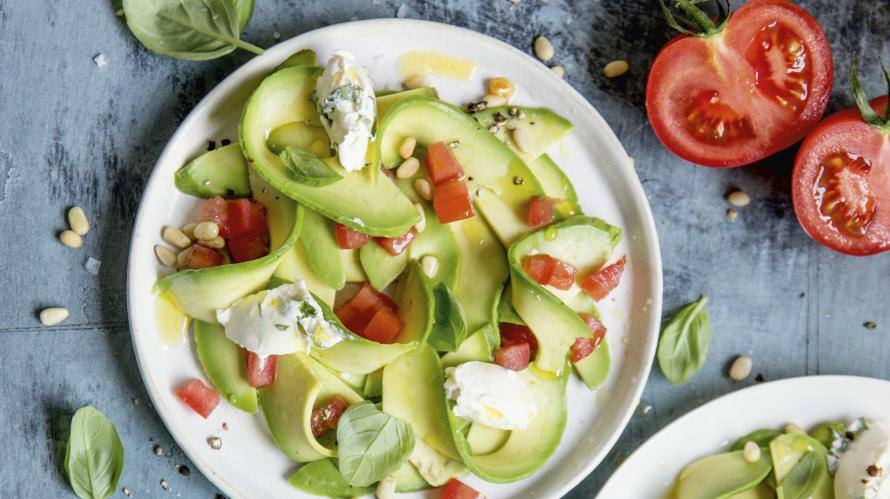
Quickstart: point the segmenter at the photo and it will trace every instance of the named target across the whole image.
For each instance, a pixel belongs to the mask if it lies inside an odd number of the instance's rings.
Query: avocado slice
[[[753,488],[729,497],[728,499],[776,499],[776,492],[769,486],[768,481],[765,480]]]
[[[249,413],[255,413],[257,409],[257,390],[249,384],[247,379],[246,350],[237,344],[228,339],[222,326],[196,320],[194,326],[194,337],[196,344],[197,354],[205,373],[221,396],[235,407]]]
[[[340,251],[343,258],[344,273],[346,278],[346,281],[352,283],[369,281],[362,267],[361,262],[359,257],[360,251],[359,249],[341,249]]]
[[[688,465],[683,469],[678,477],[674,490],[674,499],[727,499],[758,486],[769,474],[772,468],[769,456],[763,454],[759,460],[753,463],[746,461],[743,456],[743,451],[735,451],[703,458]]]
[[[318,66],[318,62],[316,54],[312,49],[301,49],[284,60],[276,69],[277,70],[289,67],[302,66],[309,66],[316,67]]]
[[[259,389],[259,400],[266,421],[275,443],[288,458],[296,462],[307,462],[328,457],[336,457],[336,448],[323,445],[311,434],[311,413],[315,407],[325,404],[334,395],[341,395],[350,405],[362,401],[362,397],[326,368],[306,354],[298,352],[293,354],[278,356],[276,383]]]
[[[415,466],[409,462],[404,462],[394,475],[396,479],[396,491],[402,493],[416,492],[433,488],[420,474]]]
[[[452,291],[463,309],[468,331],[473,332],[481,330],[487,326],[492,326],[486,329],[491,346],[495,349],[499,347],[499,335],[497,325],[497,308],[500,298],[501,287],[510,275],[506,253],[494,234],[486,223],[476,218],[472,218],[450,224],[460,256],[458,284]]]
[[[500,140],[515,150],[524,161],[529,162],[538,158],[549,148],[574,130],[572,123],[551,110],[546,108],[535,108],[516,106],[501,106],[491,108],[472,114],[473,118],[484,128],[488,130],[494,125],[498,124],[495,120],[496,115],[505,120],[499,124],[494,135]],[[525,152],[519,151],[514,142],[508,130],[522,130],[528,139]]]
[[[770,442],[774,439],[784,434],[782,431],[774,429],[758,429],[736,440],[730,448],[729,451],[743,450],[745,445],[748,441],[752,441],[762,448],[769,448]]]
[[[383,384],[382,386],[383,374],[383,369],[378,370],[367,374],[365,378],[365,383],[362,390],[364,397],[369,399],[382,396]]]
[[[248,167],[240,147],[236,142],[204,153],[192,160],[177,171],[174,176],[174,184],[183,193],[203,198],[211,198],[217,196],[221,196],[228,199],[249,197],[251,193],[250,185],[248,179]]]
[[[288,478],[288,482],[296,488],[308,494],[331,497],[358,497],[373,493],[374,487],[359,487],[348,484],[342,476],[338,468],[331,459],[322,459],[310,462],[302,466]]]
[[[586,357],[577,362],[572,363],[579,376],[590,390],[595,390],[604,383],[608,376],[611,364],[610,350],[606,338]],[[595,303],[584,291],[577,293],[574,299],[568,301],[568,305],[577,313],[584,312],[602,320]]]
[[[535,374],[531,368],[518,372],[527,383],[539,412],[532,420],[527,428],[520,430],[512,430],[505,443],[497,450],[485,455],[474,455],[469,443],[461,430],[462,426],[460,421],[449,409],[448,413],[452,432],[457,448],[465,465],[479,477],[490,482],[501,483],[511,482],[527,477],[544,465],[560,442],[566,423],[566,398],[567,368],[562,368],[559,376],[549,376],[545,379]]]
[[[535,334],[539,344],[539,350],[535,360],[536,368],[557,374],[564,365],[567,352],[577,337],[591,337],[586,325],[574,310],[555,294],[554,288],[543,288],[523,270],[522,263],[524,257],[534,252],[546,254],[571,264],[583,272],[587,269],[600,267],[608,258],[614,246],[620,240],[621,230],[599,219],[591,217],[578,216],[536,231],[524,236],[512,245],[508,253],[512,279],[512,303],[517,313]]]
[[[415,441],[415,446],[409,457],[409,461],[423,478],[425,482],[437,487],[445,484],[453,478],[460,477],[468,474],[468,470],[460,461],[452,459],[441,453],[421,439]]]
[[[817,470],[815,475],[818,479],[808,490],[806,496],[812,499],[830,499],[834,498],[833,482],[827,472],[827,449],[818,441],[806,435],[787,433],[772,440],[769,445],[771,458],[777,484],[776,491],[779,499],[789,499],[783,488],[783,481],[791,472],[795,465],[811,453],[815,453]]]
[[[489,338],[492,334],[493,326],[489,324],[474,333],[464,340],[456,351],[447,353],[441,357],[441,363],[443,367],[453,367],[466,362],[472,361],[491,362],[493,354],[493,348]]]
[[[323,127],[305,122],[292,122],[277,127],[270,131],[266,143],[267,147],[278,156],[289,146],[295,146],[301,149],[312,153],[321,158],[332,156],[328,137]]]
[[[335,228],[332,222],[318,213],[307,209],[304,215],[303,227],[298,243],[302,245],[308,258],[308,262],[317,277],[326,285],[336,290],[342,289],[346,282],[346,276],[344,266],[344,260],[335,236]]]
[[[577,194],[573,185],[569,179],[552,158],[548,154],[543,154],[528,163],[534,174],[541,184],[546,196],[563,200],[556,207],[556,214],[564,218],[582,213]]]
[[[285,195],[334,220],[357,230],[377,236],[399,237],[419,221],[419,215],[413,206],[392,182],[375,180],[375,168],[366,168],[357,172],[346,172],[334,157],[323,160],[344,179],[326,186],[316,187],[301,184],[293,180],[279,157],[267,147],[266,138],[271,131],[286,123],[303,122],[319,125],[318,115],[311,97],[320,69],[304,66],[297,66],[282,69],[265,78],[247,101],[239,127],[239,137],[247,160],[263,179]]]
[[[398,255],[392,255],[388,252],[377,242],[372,240],[359,249],[359,256],[364,272],[372,286],[377,290],[382,291],[400,276],[407,266],[409,259],[408,251],[404,251]]]
[[[510,431],[491,427],[474,421],[470,426],[466,439],[474,456],[490,454],[496,451],[505,445],[510,435]]]
[[[378,94],[376,99],[377,107],[376,119],[378,127],[392,106],[401,101],[411,97],[420,97],[432,99],[437,99],[438,97],[436,90],[430,87],[421,87],[419,88],[401,91],[391,91],[382,95]]]

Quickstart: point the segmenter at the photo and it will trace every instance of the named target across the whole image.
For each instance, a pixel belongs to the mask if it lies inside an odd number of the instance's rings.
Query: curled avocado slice
[[[760,459],[755,462],[748,462],[743,456],[743,451],[735,451],[706,457],[690,464],[683,469],[677,479],[674,490],[674,498],[679,499],[726,499],[735,498],[739,494],[757,488],[769,474],[772,469],[770,458],[766,453],[762,454]]]
[[[249,384],[247,379],[246,350],[239,345],[228,339],[222,326],[197,320],[194,325],[194,337],[196,344],[198,357],[205,373],[223,398],[236,408],[249,413],[255,413],[257,409],[257,396],[256,389]]]
[[[523,160],[529,163],[543,155],[549,148],[571,132],[573,128],[573,124],[548,108],[534,108],[518,106],[500,106],[489,108],[473,114],[473,118],[485,129],[494,130],[494,135],[500,140],[514,149]],[[507,131],[522,130],[526,137],[524,151],[519,150],[512,138],[511,132]]]
[[[225,198],[238,198],[249,197],[251,193],[250,185],[248,179],[248,167],[240,147],[236,142],[204,153],[191,161],[178,170],[174,176],[174,184],[181,192],[203,198],[211,198],[217,196],[221,196]]]
[[[806,435],[791,433],[787,433],[772,440],[769,445],[771,459],[777,485],[776,490],[779,497],[805,497],[813,499],[832,499],[834,495],[833,481],[830,476],[827,469],[827,459],[828,451],[819,441]],[[802,484],[798,482],[791,484],[785,480],[793,475],[795,467],[806,459],[810,459],[812,465],[807,473],[808,477],[804,485],[806,489],[800,489]]]
[[[289,67],[305,66],[318,67],[318,62],[316,54],[312,49],[302,49],[291,55],[275,68],[277,70]]]
[[[312,255],[307,261],[314,273],[326,286],[336,290],[342,289],[346,282],[346,275],[344,259],[336,239],[334,223],[318,213],[310,210],[306,210],[303,227],[297,244],[302,245],[307,255]]]

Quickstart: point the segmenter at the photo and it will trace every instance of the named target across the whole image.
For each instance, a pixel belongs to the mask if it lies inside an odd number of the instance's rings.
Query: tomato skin
[[[543,196],[536,196],[530,200],[528,218],[528,227],[535,229],[550,224],[554,218],[554,207],[560,203],[560,199]]]
[[[606,297],[620,282],[626,263],[626,257],[623,257],[614,263],[603,268],[584,279],[581,284],[581,288],[595,301],[599,301]]]
[[[474,489],[456,479],[452,479],[442,488],[442,499],[485,499],[485,496]]]
[[[342,249],[357,249],[362,247],[369,242],[370,237],[366,234],[354,230],[342,224],[336,224],[335,231],[335,235],[338,242],[338,246]]]
[[[313,436],[317,438],[329,430],[336,430],[340,417],[349,406],[348,402],[340,395],[333,395],[323,406],[313,409],[310,419],[310,425]]]
[[[523,342],[529,344],[532,357],[534,356],[538,349],[538,343],[536,338],[532,332],[527,326],[508,323],[499,323],[499,329],[500,335],[504,344],[513,342],[514,343],[519,343]]]
[[[186,404],[198,414],[207,419],[219,403],[220,398],[217,392],[198,379],[194,379],[176,392],[177,397]]]
[[[380,310],[386,310],[397,319],[396,314],[398,307],[393,300],[386,295],[375,290],[367,281],[353,297],[342,304],[335,310],[335,314],[339,319],[350,331],[367,338],[366,332]],[[393,322],[392,317],[385,316],[378,318],[371,332],[372,335],[385,338],[392,334],[387,326]]]
[[[249,385],[255,388],[265,387],[273,384],[277,375],[277,368],[278,356],[274,355],[270,355],[262,358],[253,352],[247,351],[247,376]]]
[[[530,363],[531,355],[531,349],[529,343],[525,342],[506,342],[494,353],[494,362],[504,368],[516,371],[520,371],[526,369]]]
[[[434,210],[441,223],[445,224],[456,221],[467,219],[474,216],[474,212],[466,184],[462,181],[458,180],[450,180],[434,186],[433,195],[433,204]]]
[[[223,255],[214,249],[205,246],[201,244],[195,244],[188,249],[188,256],[186,262],[187,268],[197,269],[213,267],[223,264],[224,260]]]
[[[463,171],[458,161],[450,148],[443,140],[430,145],[427,150],[424,161],[428,171],[430,179],[434,185],[438,185],[453,179],[460,179],[463,175]]]
[[[238,263],[257,259],[266,256],[269,252],[269,246],[266,235],[250,232],[229,239],[227,244],[229,252],[233,262]]]
[[[865,256],[890,250],[890,134],[882,132],[862,120],[859,109],[853,108],[836,112],[824,120],[811,132],[803,143],[796,157],[792,180],[792,195],[795,212],[801,225],[808,235],[821,244],[829,248],[848,255]],[[867,183],[876,199],[877,208],[871,222],[864,234],[858,237],[843,233],[825,221],[813,192],[822,169],[822,161],[835,154],[850,154],[864,158],[872,164]],[[872,107],[879,115],[883,115],[888,105],[887,96],[870,101]]]
[[[416,237],[418,232],[412,227],[407,233],[402,236],[394,238],[380,237],[375,237],[375,241],[387,251],[391,256],[397,256],[404,252]]]
[[[265,207],[261,204],[251,199],[237,199],[228,201],[227,225],[227,229],[224,235],[221,228],[221,234],[225,239],[237,237],[250,233],[256,233],[260,234],[268,232],[268,227]]]
[[[722,32],[706,37],[678,36],[661,49],[651,67],[646,90],[647,114],[656,134],[667,148],[680,157],[696,164],[719,168],[740,166],[752,163],[788,147],[803,138],[817,123],[826,109],[833,82],[833,63],[830,45],[820,25],[806,10],[785,0],[751,0],[731,15]],[[782,107],[771,93],[779,87],[769,85],[771,74],[761,75],[757,72],[770,65],[755,66],[749,59],[748,49],[757,42],[756,37],[773,24],[792,34],[805,48],[804,70],[808,78],[805,100],[798,106]],[[719,114],[731,109],[738,115],[739,138],[733,139],[731,133],[725,144],[706,143],[689,131],[694,128],[688,114],[694,100],[707,90],[717,90],[720,101],[713,110]],[[769,61],[772,52],[762,58]]]
[[[367,325],[360,334],[360,335],[369,340],[384,344],[389,344],[394,343],[404,326],[402,320],[391,310],[387,308],[383,308],[376,311]]]

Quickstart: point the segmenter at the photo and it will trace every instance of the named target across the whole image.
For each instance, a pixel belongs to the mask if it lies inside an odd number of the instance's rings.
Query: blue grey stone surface
[[[120,3],[105,1],[0,0],[0,276],[0,498],[66,497],[71,493],[60,467],[70,415],[80,406],[93,403],[116,423],[126,448],[127,463],[121,482],[136,497],[214,497],[216,490],[200,473],[180,474],[175,465],[192,466],[170,437],[148,401],[129,340],[125,303],[125,270],[130,231],[143,186],[164,144],[197,101],[251,56],[243,51],[205,63],[178,61],[150,54],[132,37],[116,12]],[[263,47],[318,27],[350,20],[399,16],[451,23],[485,33],[529,52],[534,35],[547,34],[557,49],[556,62],[567,67],[566,78],[604,115],[630,154],[651,202],[662,244],[665,278],[665,310],[671,310],[707,292],[714,330],[710,356],[704,369],[685,387],[673,388],[655,367],[643,397],[653,410],[632,420],[608,458],[568,496],[592,497],[622,459],[668,422],[711,399],[756,382],[754,377],[737,384],[726,377],[729,362],[739,353],[754,357],[754,372],[767,380],[814,374],[852,374],[890,378],[890,254],[866,258],[846,257],[818,246],[805,235],[795,219],[788,191],[793,149],[745,169],[713,170],[692,166],[664,150],[646,122],[644,103],[646,68],[670,34],[654,1],[548,0],[342,0],[260,0],[244,38]],[[865,82],[872,96],[882,91],[873,56],[879,54],[890,60],[890,12],[883,1],[801,0],[824,26],[835,52],[837,81],[830,111],[852,105],[843,83],[854,53],[867,60]],[[83,205],[94,224],[81,250],[71,250],[57,243],[67,206]],[[754,199],[732,223],[726,219],[724,195],[733,188],[745,189]],[[37,320],[35,311],[54,304],[69,307],[72,316],[62,325],[45,329]],[[619,57],[631,61],[630,73],[613,81],[602,77],[602,65]],[[97,276],[84,269],[89,256],[103,262]],[[93,58],[102,53],[109,64],[99,68]],[[154,454],[155,444],[167,450],[163,457]],[[875,321],[877,329],[864,328],[865,321]]]

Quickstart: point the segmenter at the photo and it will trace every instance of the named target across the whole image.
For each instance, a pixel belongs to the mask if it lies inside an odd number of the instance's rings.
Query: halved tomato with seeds
[[[652,65],[647,84],[647,112],[655,133],[668,149],[686,160],[710,167],[733,167],[749,164],[788,147],[803,138],[818,122],[826,108],[833,81],[833,64],[830,46],[822,28],[806,10],[785,0],[752,0],[740,8],[723,23],[715,23],[689,0],[683,0],[676,4],[700,25],[702,33],[693,33],[680,27],[670,15],[668,22],[690,36],[679,36],[662,49]]]

